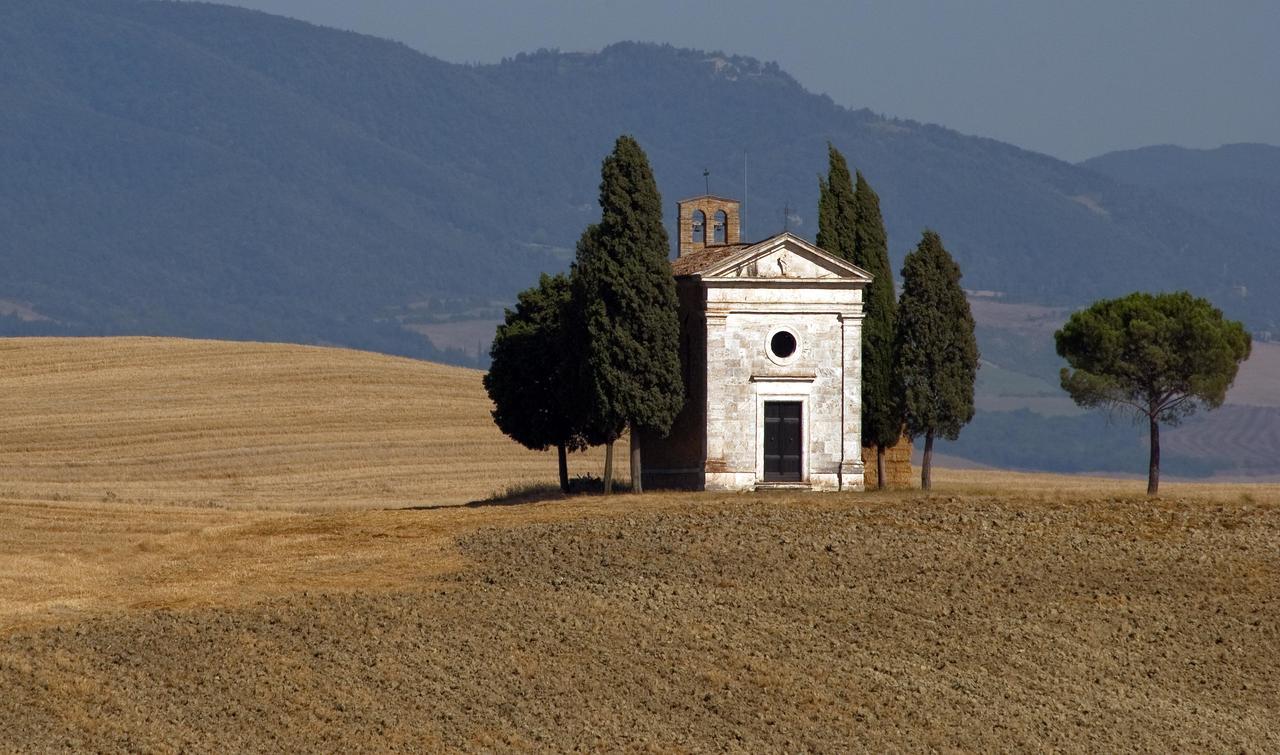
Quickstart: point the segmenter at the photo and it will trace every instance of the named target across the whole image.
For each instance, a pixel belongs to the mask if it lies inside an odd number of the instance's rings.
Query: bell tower
[[[678,254],[682,256],[710,247],[737,244],[741,243],[740,234],[740,201],[708,194],[678,201],[679,233]]]

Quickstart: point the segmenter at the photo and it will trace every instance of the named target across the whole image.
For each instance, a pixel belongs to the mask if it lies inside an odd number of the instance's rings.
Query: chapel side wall
[[[647,435],[641,439],[643,482],[646,488],[703,489],[703,464],[705,457],[707,392],[706,356],[707,352],[703,288],[696,279],[680,277],[677,281],[678,312],[680,323],[680,356],[685,395],[685,403],[666,437]]]
[[[845,343],[848,318],[861,312],[861,292],[858,288],[782,286],[745,282],[736,286],[710,287],[707,294],[707,489],[749,489],[758,483],[761,475],[763,433],[762,410],[765,400],[798,400],[806,405],[803,427],[807,482],[816,489],[840,488],[847,420],[841,412],[845,405]],[[799,353],[795,359],[780,364],[769,357],[767,342],[777,328],[786,328],[798,335]]]

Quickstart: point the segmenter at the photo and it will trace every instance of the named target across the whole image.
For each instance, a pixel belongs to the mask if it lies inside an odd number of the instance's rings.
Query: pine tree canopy
[[[897,365],[896,372],[907,431],[912,438],[930,434],[954,440],[974,413],[974,387],[979,361],[972,314],[960,282],[961,270],[945,249],[939,236],[934,231],[926,231],[917,248],[906,256],[902,272],[904,290],[898,303],[896,337]]]
[[[623,135],[603,163],[600,190],[601,220],[583,233],[572,272],[573,293],[579,324],[582,399],[590,440],[611,443],[625,427],[665,434],[685,401],[678,351],[679,329],[675,284],[668,260],[669,242],[662,220],[661,199],[646,156],[634,138]]]
[[[1183,292],[1163,294],[1133,293],[1122,298],[1098,301],[1085,310],[1075,313],[1055,336],[1056,350],[1072,367],[1061,372],[1062,387],[1083,407],[1118,406],[1159,422],[1175,424],[1201,406],[1211,409],[1221,406],[1241,364],[1251,353],[1251,338],[1240,322],[1227,320],[1208,300]]]
[[[895,286],[888,255],[887,238],[880,210],[878,195],[858,170],[853,194],[855,213],[853,262],[874,275],[873,281],[867,286],[864,305],[865,315],[862,328],[862,432],[864,444],[882,447],[895,444],[902,434],[901,406],[894,379],[894,344],[897,309]]]
[[[563,444],[568,451],[585,448],[585,440],[575,426],[575,400],[568,333],[568,310],[571,302],[569,280],[565,275],[548,276],[543,274],[538,286],[519,293],[515,309],[506,310],[504,323],[499,326],[490,352],[492,363],[482,382],[495,406],[492,414],[499,429],[527,448],[538,451]]]
[[[853,182],[844,157],[834,146],[829,144],[829,172],[826,179],[819,178],[820,192],[816,245],[831,254],[856,264],[855,257],[856,212]]]
[[[1158,493],[1160,470],[1160,423],[1175,425],[1202,405],[1210,410],[1221,405],[1240,365],[1251,353],[1251,338],[1241,323],[1227,320],[1208,300],[1183,292],[1156,295],[1136,292],[1122,298],[1098,301],[1086,310],[1074,313],[1055,335],[1056,352],[1071,366],[1060,371],[1061,385],[1078,404],[1088,407],[1106,406],[1124,409],[1148,421],[1149,441],[1148,495]]]

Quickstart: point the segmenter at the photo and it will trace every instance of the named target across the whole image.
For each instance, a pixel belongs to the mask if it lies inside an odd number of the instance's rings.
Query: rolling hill
[[[1084,161],[1080,165],[1127,184],[1152,189],[1169,202],[1220,227],[1230,228],[1260,247],[1271,249],[1273,279],[1280,224],[1280,147],[1262,144],[1229,144],[1215,149],[1199,150],[1166,145],[1110,153]],[[1252,296],[1249,282],[1245,280],[1243,295]]]
[[[1205,152],[1160,148],[1103,156],[1076,166],[987,139],[839,105],[806,91],[776,65],[719,53],[623,42],[594,53],[537,52],[482,66],[448,64],[391,42],[215,4],[134,0],[52,0],[0,6],[0,335],[158,335],[336,345],[482,367],[492,323],[516,291],[534,282],[539,272],[566,268],[581,229],[595,218],[599,161],[620,132],[634,132],[648,150],[666,201],[703,191],[703,167],[710,169],[712,190],[745,196],[748,238],[779,229],[783,205],[793,208],[790,228],[812,236],[817,182],[828,140],[839,146],[881,193],[895,267],[926,225],[940,231],[965,272],[965,285],[1008,309],[1031,304],[1060,314],[1098,297],[1138,289],[1188,288],[1211,299],[1265,337],[1280,331],[1273,148],[1246,144]],[[1058,366],[1049,331],[978,319],[981,351],[994,368],[984,376],[984,406],[965,453],[1000,467],[1019,463],[1005,443],[1012,427],[1039,463],[1061,457],[1061,395],[1021,396],[1030,380],[1052,395]],[[1095,418],[1071,421],[1084,453],[1099,432],[1118,448],[1129,438]],[[1200,473],[1238,466],[1233,459],[1186,469]],[[1083,456],[1049,468],[1089,470]]]
[[[926,225],[940,231],[966,271],[966,286],[1003,292],[1009,300],[1069,305],[1136,288],[1190,287],[1263,330],[1277,321],[1280,280],[1269,274],[1275,243],[1243,228],[1188,212],[1156,190],[983,138],[845,107],[806,91],[775,65],[717,53],[624,42],[593,53],[536,52],[487,66],[451,65],[390,42],[226,6],[132,0],[52,0],[0,5],[0,286],[0,334],[148,334],[326,343],[463,362],[474,358],[434,347],[410,326],[493,314],[541,271],[565,268],[580,230],[594,218],[599,161],[619,132],[633,132],[648,150],[667,202],[702,190],[702,169],[710,168],[713,191],[747,194],[747,236],[760,236],[779,228],[784,204],[796,209],[790,227],[812,235],[817,182],[828,141],[837,144],[881,192],[895,265]]]
[[[1063,364],[1054,352],[1053,335],[1071,313],[1068,308],[1009,303],[977,296],[971,300],[983,357],[976,388],[976,415],[957,441],[942,441],[937,448],[943,453],[1000,468],[1079,473],[1129,473],[1146,468],[1147,434],[1126,412],[1086,411],[1075,405],[1059,386],[1058,368]],[[1251,479],[1280,477],[1280,344],[1255,340],[1250,359],[1243,363],[1221,409],[1197,413],[1177,427],[1163,429],[1163,469],[1166,474]]]
[[[529,452],[503,436],[493,425],[478,371],[364,352],[293,345],[158,338],[0,338],[0,505],[57,502],[154,507],[177,505],[231,509],[338,510],[466,503],[530,485],[555,486],[554,454]],[[1269,381],[1248,375],[1234,404],[1166,434],[1166,472],[1204,476],[1215,467],[1256,478],[1277,475],[1272,449],[1280,446],[1280,411]],[[1140,433],[1084,416],[1049,425],[1057,435],[1055,470],[1076,459],[1096,462],[1068,470],[1136,474],[1144,468]],[[1004,459],[1033,470],[1041,448],[1015,413],[983,410],[958,444],[940,444],[940,449],[995,465]],[[599,449],[569,456],[571,475],[599,475],[603,456]],[[1092,453],[1072,456],[1073,444],[1089,446]],[[1280,360],[1278,349],[1261,353],[1269,361]],[[1059,478],[1050,485],[1054,490],[1069,485]]]
[[[23,338],[0,340],[0,503],[31,501],[207,506],[223,508],[335,508],[417,506],[467,502],[527,483],[556,483],[555,454],[529,452],[499,433],[489,415],[490,404],[477,371],[351,350],[274,344],[151,338]],[[599,474],[599,452],[570,455],[572,474]]]

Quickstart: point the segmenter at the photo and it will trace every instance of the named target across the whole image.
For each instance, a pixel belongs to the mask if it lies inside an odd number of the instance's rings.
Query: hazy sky
[[[575,0],[228,0],[234,4],[398,40],[434,56],[454,62],[489,62],[534,49],[595,50],[618,40],[656,41],[774,60],[812,91],[828,94],[839,104],[940,124],[968,133],[992,137],[1073,161],[1108,151],[1165,142],[1203,148],[1238,141],[1280,142],[1280,0],[1029,0],[944,2],[824,0],[801,2],[666,0],[599,1]]]

